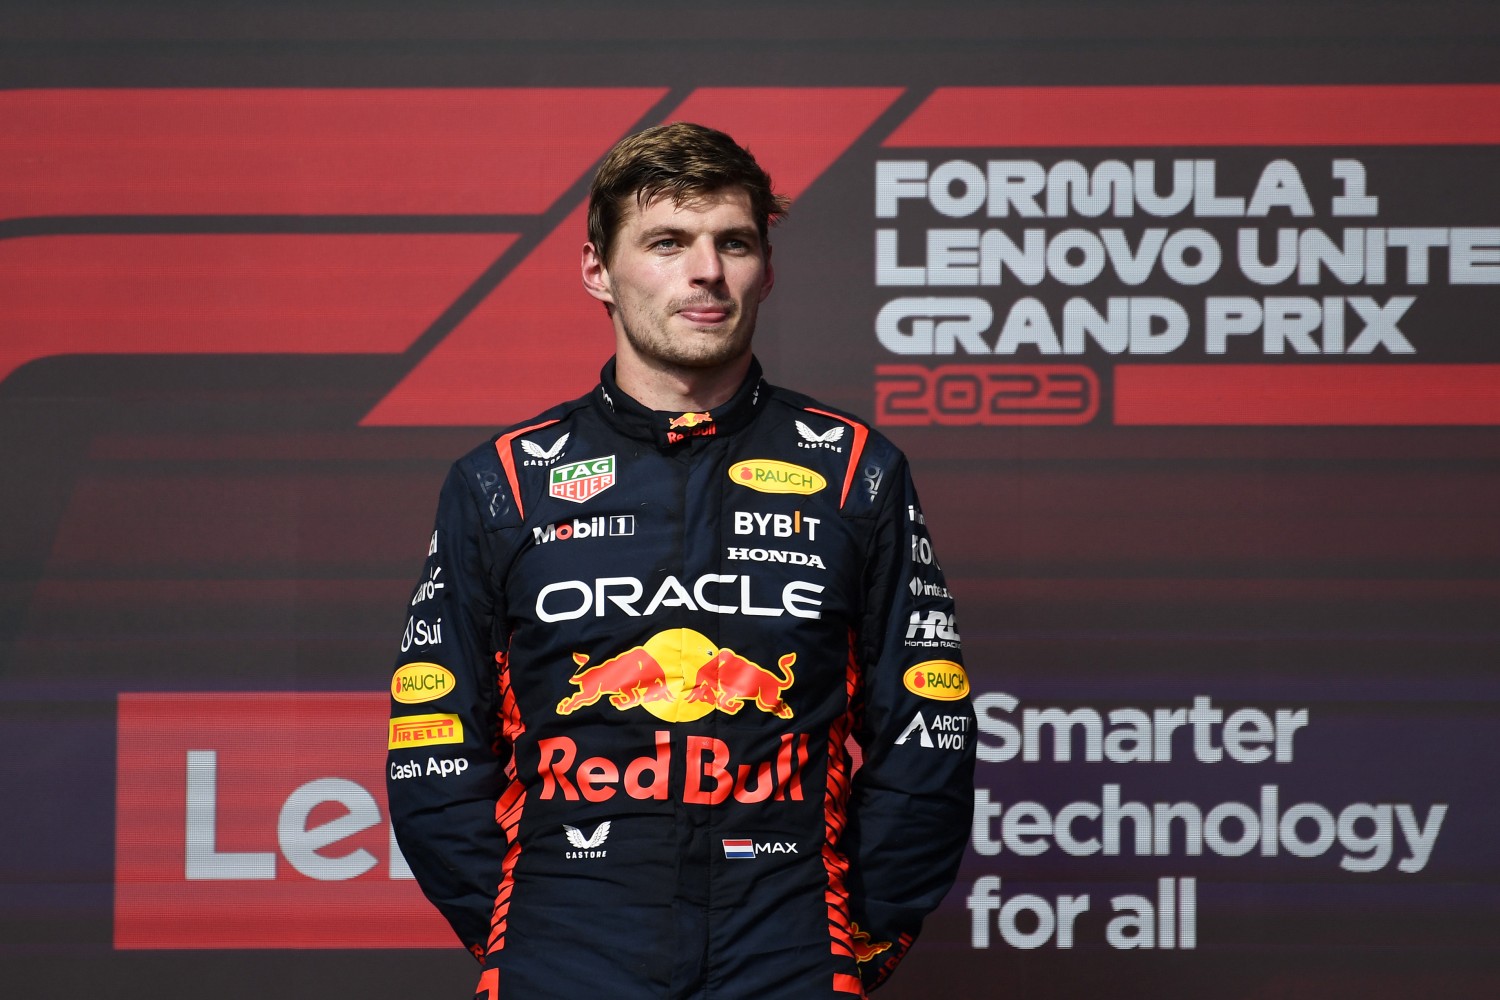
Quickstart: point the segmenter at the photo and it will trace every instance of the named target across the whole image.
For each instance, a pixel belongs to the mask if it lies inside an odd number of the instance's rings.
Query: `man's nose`
[[[703,284],[716,284],[723,280],[724,274],[723,264],[716,245],[713,240],[703,239],[694,242],[689,250],[689,277],[693,282]]]

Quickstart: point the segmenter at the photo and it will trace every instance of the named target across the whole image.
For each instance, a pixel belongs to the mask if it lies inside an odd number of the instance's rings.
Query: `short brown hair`
[[[786,214],[790,199],[773,192],[771,178],[747,150],[722,131],[687,122],[675,122],[649,128],[625,138],[612,148],[596,172],[589,193],[587,235],[602,260],[607,262],[628,198],[633,196],[640,209],[661,197],[671,197],[674,203],[726,188],[741,188],[747,191],[763,244],[767,241],[768,227]]]

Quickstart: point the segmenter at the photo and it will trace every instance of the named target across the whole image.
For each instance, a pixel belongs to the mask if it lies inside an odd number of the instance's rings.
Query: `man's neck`
[[[742,384],[749,369],[751,358],[749,354],[724,366],[710,369],[689,369],[651,366],[623,352],[617,355],[615,377],[618,387],[642,405],[652,410],[673,411],[703,411],[710,410],[728,401]]]

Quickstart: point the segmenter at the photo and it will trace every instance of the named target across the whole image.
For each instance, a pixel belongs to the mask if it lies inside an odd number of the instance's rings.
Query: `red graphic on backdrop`
[[[28,362],[63,354],[396,354],[407,352],[491,265],[547,213],[566,213],[480,302],[437,342],[360,422],[373,426],[499,426],[585,388],[611,345],[595,305],[576,288],[584,210],[575,188],[611,143],[639,123],[666,94],[666,88],[32,90],[0,95],[0,220],[140,216],[143,226],[197,215],[236,219],[336,216],[509,216],[517,232],[416,234],[216,233],[16,236],[4,241],[0,317],[8,332],[0,357],[0,381]],[[883,142],[887,148],[1443,145],[1500,143],[1500,85],[1401,86],[940,87]],[[806,191],[901,94],[898,88],[702,88],[661,117],[715,123],[751,147],[792,197]],[[1416,376],[1409,365],[1392,365],[1383,377],[1367,366],[1319,367],[1318,379],[1351,378],[1349,394],[1373,377],[1384,386],[1411,378],[1409,396],[1495,394],[1494,366],[1445,366],[1459,381],[1436,384],[1438,366]],[[1496,423],[1493,408],[1402,403],[1371,423]],[[1115,392],[1117,422],[1221,423],[1224,414],[1167,421],[1150,401],[1131,397],[1147,382],[1124,371]],[[1364,423],[1348,401],[1295,416],[1268,414],[1262,423]],[[969,420],[934,403],[931,423],[993,423],[978,409]],[[900,398],[909,386],[881,384],[879,401]],[[1233,422],[1257,423],[1243,408]]]
[[[1081,425],[1093,419],[1099,407],[1099,381],[1092,369],[1077,365],[948,364],[930,368],[917,365],[876,365],[876,421],[885,426],[1044,426]]]
[[[0,241],[0,313],[7,331],[0,348],[0,380],[32,360],[66,354],[358,354],[403,352],[515,238],[511,235],[187,234],[183,235],[94,235]]]
[[[385,694],[175,694],[122,694],[119,700],[115,888],[115,946],[122,949],[450,947],[453,933],[416,886],[390,832],[383,770],[387,701]],[[457,747],[433,747],[436,774],[457,755]]]
[[[581,200],[572,213],[361,422],[365,425],[504,425],[522,419],[568,396],[584,394],[595,384],[598,369],[613,350],[608,326],[598,303],[581,293],[578,262],[585,231],[585,206]],[[779,190],[796,199],[845,151],[901,93],[895,88],[706,88],[697,90],[663,119],[700,121],[728,132],[751,150],[772,175]]]
[[[666,94],[665,88],[509,88],[505,89],[38,90],[0,94],[0,193],[0,219],[90,216],[540,215],[553,210],[600,156]],[[0,314],[10,333],[0,357],[0,380],[28,361],[61,354],[168,353],[401,353],[518,238],[516,234],[439,236],[269,235],[74,236],[11,240]],[[581,203],[366,416],[365,425],[494,425],[512,422],[574,389],[584,392],[609,348],[606,325],[578,287],[577,256],[584,235]],[[796,197],[824,172],[901,92],[894,88],[715,88],[695,91],[667,117],[710,121],[751,146],[789,194]],[[578,383],[559,387],[559,370]]]
[[[11,91],[0,96],[0,219],[89,215],[531,215],[547,210],[617,138],[667,92],[663,88],[269,89],[74,89]]]
[[[1283,366],[1240,364],[1236,365],[1123,365],[1115,368],[1115,421],[1122,425],[1211,425],[1434,426],[1500,424],[1500,365],[1313,365]]]
[[[883,142],[886,147],[1040,147],[1445,145],[1500,143],[1500,85],[1401,85],[1389,86],[1024,87],[940,87]]]

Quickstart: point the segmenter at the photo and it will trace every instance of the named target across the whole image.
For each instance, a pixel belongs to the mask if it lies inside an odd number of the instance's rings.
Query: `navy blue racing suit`
[[[392,685],[388,792],[398,843],[419,884],[483,965],[481,998],[842,998],[863,996],[889,976],[953,882],[971,821],[974,722],[953,608],[902,453],[862,421],[765,382],[757,362],[733,399],[708,412],[676,414],[647,410],[616,387],[611,361],[594,391],[506,431],[455,463],[441,491],[434,535],[408,610]]]

